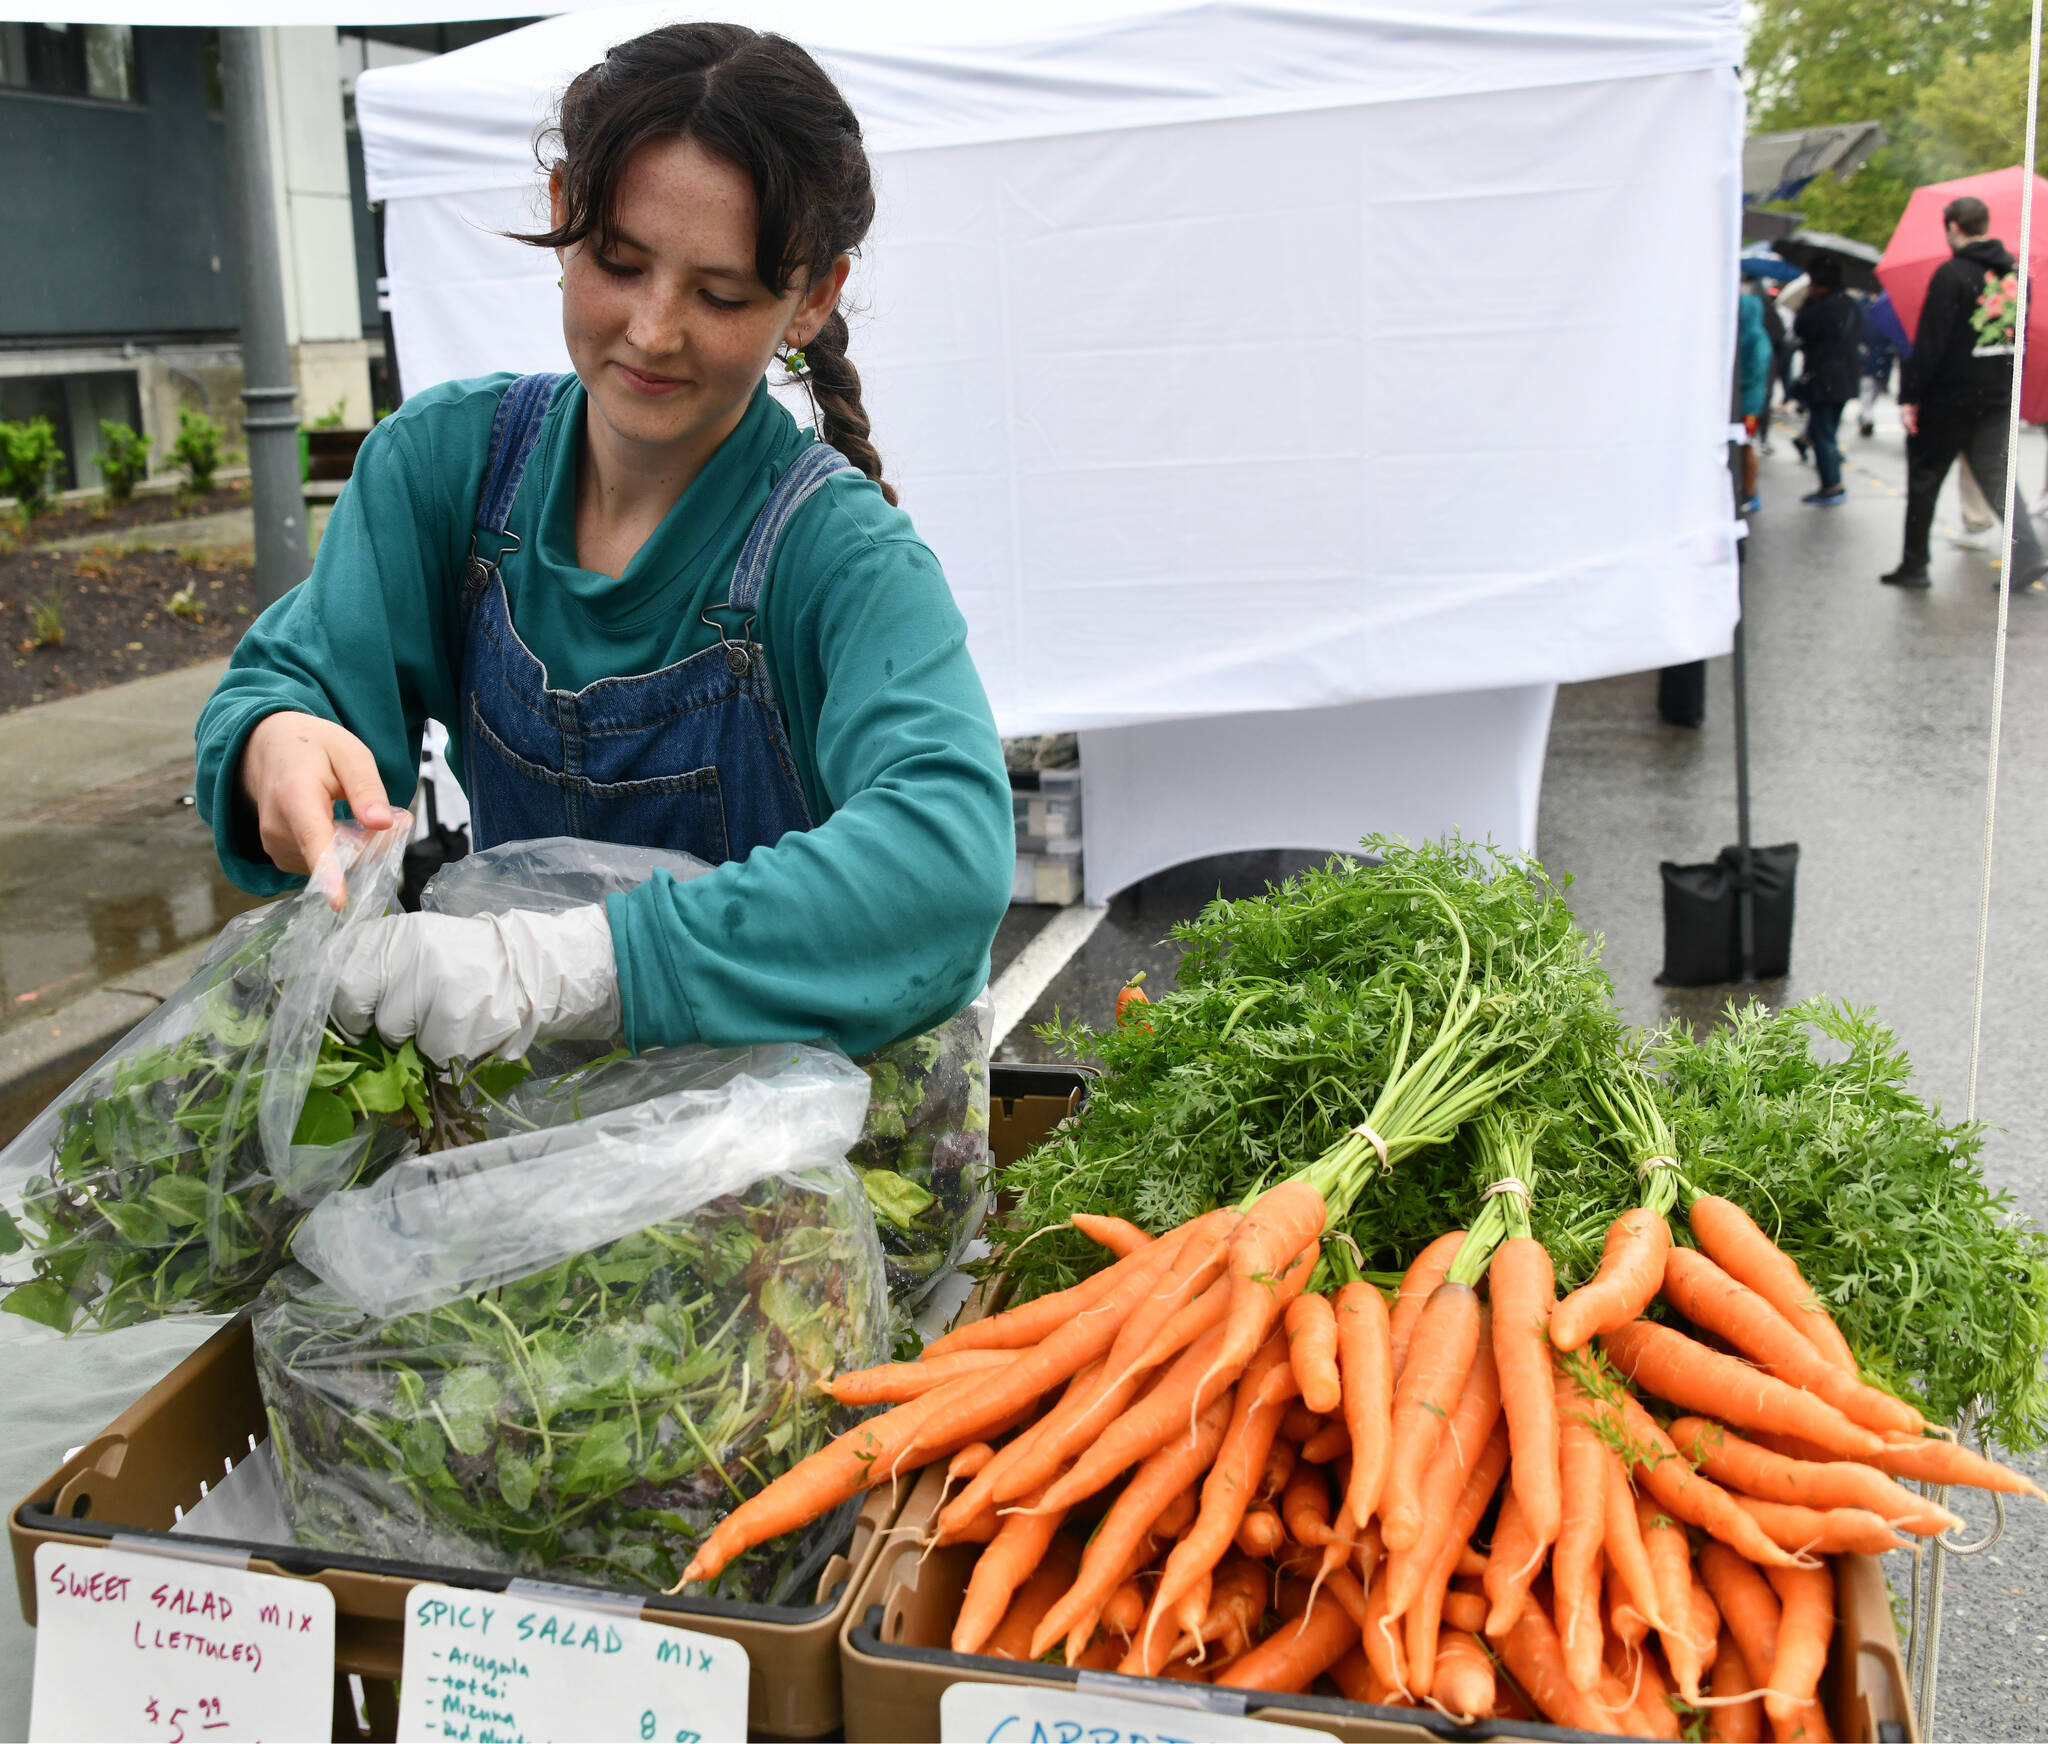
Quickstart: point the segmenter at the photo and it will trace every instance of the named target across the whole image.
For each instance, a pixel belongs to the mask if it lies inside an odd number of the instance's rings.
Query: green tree
[[[1813,228],[1836,231],[1881,247],[1888,240],[1914,186],[2018,162],[2023,119],[2004,124],[1999,116],[2023,116],[2030,0],[1906,0],[1758,0],[1749,41],[1748,68],[1752,129],[1762,132],[1867,120],[1883,123],[1890,141],[1845,183],[1822,177],[1791,202]],[[1971,107],[1985,112],[1980,125],[1970,125]]]

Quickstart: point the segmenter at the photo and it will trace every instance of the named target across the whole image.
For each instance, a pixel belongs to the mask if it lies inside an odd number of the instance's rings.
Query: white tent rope
[[[1981,1049],[2000,744],[2014,544],[2014,514],[2019,511],[2018,452],[2031,286],[2031,252],[2044,0],[2033,0],[2023,165],[2013,388],[2009,409],[2006,480],[2002,510],[2004,532],[1995,646],[1975,977],[1965,1119],[1975,1119]],[[1927,1595],[1921,1610],[1921,1571],[1916,1560],[1907,1674],[1915,1681],[1913,1699],[1922,1738],[1932,1736],[1939,1666],[1946,1548],[1938,1537],[1927,1550]],[[1923,1485],[1937,1502],[1945,1500],[1946,1488]],[[1967,1555],[1988,1547],[1988,1539],[1959,1552]]]
[[[1971,1039],[1969,1052],[1965,1118],[1973,1121],[1976,1112],[1987,958],[1997,790],[2014,544],[2014,517],[2019,505],[2018,470],[2022,390],[2026,357],[2028,312],[2031,300],[2031,255],[2043,10],[2043,0],[2033,0],[2023,169],[2013,385],[2009,411],[2007,466],[2003,506],[2003,548],[1995,641],[1989,750]]]

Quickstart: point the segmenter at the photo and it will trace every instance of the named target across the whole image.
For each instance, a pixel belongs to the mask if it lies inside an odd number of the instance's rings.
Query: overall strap
[[[501,399],[492,426],[484,479],[476,510],[475,526],[479,531],[505,534],[512,505],[561,375],[557,372],[525,375],[510,385]]]
[[[836,472],[853,468],[853,463],[837,449],[822,441],[806,446],[777,483],[750,532],[735,567],[727,603],[729,609],[752,614],[756,609],[780,536],[801,506]]]

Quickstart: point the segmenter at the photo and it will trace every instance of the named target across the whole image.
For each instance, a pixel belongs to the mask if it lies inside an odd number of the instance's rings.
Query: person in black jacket
[[[1841,286],[1841,268],[1834,258],[1820,255],[1807,270],[1813,288],[1794,319],[1794,335],[1802,353],[1802,370],[1793,392],[1809,408],[1809,435],[1820,476],[1820,488],[1802,498],[1804,504],[1836,507],[1846,501],[1838,433],[1843,408],[1860,390],[1862,326],[1860,306]]]
[[[1988,236],[1989,212],[1982,200],[1961,196],[1943,209],[1952,258],[1937,269],[1929,284],[1911,353],[1902,369],[1899,393],[1901,419],[1907,432],[1908,492],[1902,562],[1880,578],[1885,584],[1913,588],[1929,586],[1929,538],[1941,486],[1957,456],[1963,454],[1990,504],[2002,515],[2006,489],[2006,439],[2014,376],[2017,283],[2014,258],[1999,240]],[[2037,595],[2048,593],[2048,564],[2023,505],[2013,524],[2013,586]]]

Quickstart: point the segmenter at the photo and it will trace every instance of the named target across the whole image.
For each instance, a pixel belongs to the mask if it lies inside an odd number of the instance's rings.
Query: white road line
[[[991,1048],[999,1046],[1037,1001],[1045,989],[1094,932],[1107,913],[1107,906],[1076,905],[1059,910],[1040,932],[1032,938],[996,979],[992,989],[996,1010]]]

